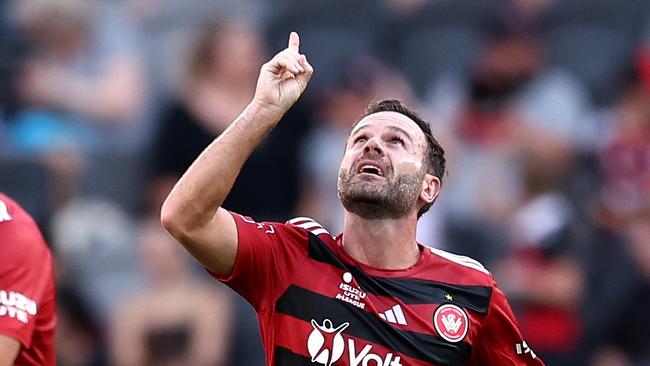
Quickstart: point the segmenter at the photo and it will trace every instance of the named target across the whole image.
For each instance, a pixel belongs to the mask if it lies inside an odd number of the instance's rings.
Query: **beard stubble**
[[[424,168],[414,173],[408,173],[395,175],[394,170],[389,169],[383,180],[379,181],[375,178],[367,179],[354,172],[354,163],[349,170],[339,170],[338,181],[338,196],[346,210],[363,218],[371,220],[390,219],[398,219],[405,216],[417,203],[421,186],[425,173]]]

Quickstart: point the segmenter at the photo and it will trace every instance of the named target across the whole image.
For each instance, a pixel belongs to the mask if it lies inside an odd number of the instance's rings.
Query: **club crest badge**
[[[469,328],[469,320],[465,310],[454,304],[443,304],[437,308],[434,314],[433,319],[434,326],[438,335],[447,341],[454,343],[462,341],[467,335]]]

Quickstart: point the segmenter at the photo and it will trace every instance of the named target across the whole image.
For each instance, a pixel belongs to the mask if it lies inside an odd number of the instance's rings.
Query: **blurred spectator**
[[[606,280],[604,274],[593,280],[586,316],[590,328],[588,350],[598,349],[593,356],[594,364],[610,358],[622,365],[644,365],[650,362],[648,347],[650,340],[645,331],[650,325],[645,309],[650,305],[649,269],[650,237],[650,109],[650,59],[646,50],[641,50],[638,54],[631,77],[621,97],[608,115],[598,144],[603,175],[603,181],[598,208],[597,224],[602,232],[608,233],[611,248],[606,251],[607,258],[592,264],[589,269],[608,272]],[[629,319],[632,313],[635,320]]]
[[[105,343],[103,328],[89,312],[88,304],[75,287],[69,282],[59,280],[57,295],[57,303],[59,320],[57,325],[56,336],[57,366],[101,366],[106,364]]]
[[[548,365],[567,366],[583,363],[576,351],[582,339],[582,328],[579,312],[584,292],[584,274],[577,256],[579,244],[572,228],[575,218],[568,202],[561,192],[570,164],[527,153],[523,163],[523,198],[514,213],[509,228],[511,245],[508,255],[498,264],[500,284],[511,296],[527,341],[535,351]]]
[[[137,31],[121,3],[113,2],[76,0],[29,0],[12,2],[11,19],[28,43],[29,52],[21,57],[14,86],[21,99],[16,111],[6,122],[5,155],[29,156],[41,160],[51,177],[49,208],[54,210],[79,195],[107,197],[122,206],[136,200],[127,195],[139,188],[136,176],[126,176],[134,155],[142,150],[147,134],[146,90],[138,46]],[[119,176],[132,180],[129,190],[121,189],[115,195],[114,182],[96,178],[99,171],[110,169],[110,165],[104,163],[107,156],[114,157],[120,155],[125,173]]]
[[[626,226],[626,235],[638,274],[638,279],[633,292],[626,302],[626,307],[614,334],[615,344],[627,354],[635,364],[642,365],[650,364],[650,334],[646,331],[650,325],[650,317],[647,311],[650,307],[650,209],[643,214],[630,221]]]
[[[461,114],[456,128],[459,135],[466,145],[486,151],[492,151],[498,154],[508,154],[508,149],[516,153],[520,146],[537,147],[552,150],[567,142],[569,131],[580,115],[574,111],[577,106],[569,104],[576,100],[563,89],[564,85],[555,83],[540,74],[543,62],[540,46],[536,39],[521,35],[504,33],[489,42],[487,51],[470,81],[469,100]],[[561,99],[565,104],[554,103]],[[563,111],[562,106],[567,106]]]
[[[19,88],[26,103],[25,110],[15,117],[10,130],[17,148],[33,151],[48,151],[63,148],[73,148],[92,151],[101,150],[111,146],[132,149],[143,137],[141,132],[143,104],[145,100],[142,68],[137,51],[136,33],[129,17],[117,3],[76,0],[28,0],[15,2],[15,16],[33,44],[34,49],[30,58],[25,61],[22,78],[19,82]]]
[[[590,357],[593,365],[611,366],[628,365],[646,365],[650,360],[648,349],[650,339],[645,331],[650,325],[646,310],[650,304],[650,282],[648,272],[650,261],[648,257],[650,240],[649,229],[650,217],[647,213],[630,219],[619,227],[608,227],[600,225],[592,238],[592,243],[589,247],[590,254],[586,256],[585,267],[589,274],[587,292],[587,296],[583,305],[582,317],[585,323],[585,342],[583,351]]]
[[[638,274],[633,258],[634,254],[619,231],[592,221],[589,225],[581,260],[583,270],[585,274],[585,294],[581,308],[581,318],[584,325],[582,352],[596,365],[606,366],[631,365],[627,361],[630,355],[625,353],[622,348],[617,347],[616,340],[619,329],[626,329],[632,322],[636,327],[638,318],[630,323],[628,307],[636,303],[635,294],[637,290],[644,291],[639,285]],[[643,326],[648,323],[640,321],[638,325]]]
[[[192,41],[200,27],[208,22],[221,22],[230,19],[246,19],[254,24],[263,24],[264,20],[272,16],[274,7],[262,0],[187,0],[183,1],[175,0],[125,0],[126,6],[141,32],[142,41],[139,48],[145,59],[151,99],[150,107],[154,113],[159,112],[160,104],[168,99],[182,78],[183,64],[184,59],[192,45]]]
[[[131,298],[127,299],[116,306],[111,325],[111,358],[115,366],[179,366],[190,365],[205,366],[226,365],[230,345],[233,311],[231,301],[227,293],[220,287],[213,286],[194,277],[189,266],[190,259],[157,222],[150,221],[143,224],[140,242],[140,260],[148,281],[148,289]]]
[[[173,185],[200,152],[230,124],[251,99],[259,68],[263,61],[263,49],[260,33],[253,25],[245,23],[226,23],[205,27],[189,59],[186,79],[176,100],[171,101],[161,116],[160,127],[153,148],[153,173],[151,189],[151,206],[156,215],[164,199]],[[257,219],[269,220],[292,216],[298,197],[298,147],[310,124],[310,117],[299,103],[292,108],[279,125],[249,159],[238,178],[238,182],[223,206],[232,210],[245,211]]]
[[[610,215],[610,219],[625,221],[629,218],[637,215],[642,211],[650,209],[650,49],[640,50],[636,60],[635,75],[615,107],[610,124],[613,128],[609,135],[605,134],[601,142],[604,147],[601,152],[601,156],[605,179],[602,198],[604,208]]]
[[[448,130],[453,139],[446,145],[451,152],[449,165],[450,175],[445,193],[440,197],[440,204],[445,206],[449,216],[447,233],[449,245],[476,258],[489,262],[503,249],[503,229],[524,195],[521,154],[525,150],[562,164],[563,156],[571,157],[576,127],[586,110],[586,98],[579,85],[568,73],[546,68],[543,45],[536,32],[512,28],[502,20],[490,28],[491,35],[480,58],[476,62],[465,89],[458,80],[443,80],[433,88],[429,101],[431,113],[439,116],[443,125],[437,128]]]
[[[107,324],[111,311],[129,294],[142,289],[142,283],[139,273],[133,244],[136,228],[127,214],[114,203],[105,201],[75,200],[58,210],[52,219],[51,232],[53,245],[56,249],[59,260],[58,264],[63,271],[60,280],[75,288],[76,292],[87,306],[90,318],[102,327]]]

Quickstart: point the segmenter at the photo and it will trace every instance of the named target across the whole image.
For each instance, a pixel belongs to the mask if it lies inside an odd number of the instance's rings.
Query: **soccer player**
[[[371,104],[365,116],[355,124],[348,139],[338,178],[339,196],[346,211],[343,233],[334,237],[310,218],[294,218],[285,223],[259,222],[220,207],[248,156],[304,91],[313,71],[305,56],[299,53],[299,36],[291,32],[288,47],[262,66],[253,100],[225,132],[203,151],[175,186],[163,205],[161,220],[166,229],[217,278],[230,286],[254,306],[258,315],[268,365],[348,365],[352,366],[451,365],[544,365],[522,338],[504,294],[496,286],[491,274],[477,261],[416,243],[416,222],[432,204],[440,191],[445,162],[443,149],[434,138],[427,123],[398,101],[387,101]]]
[[[51,253],[34,221],[19,205],[4,194],[0,193],[0,366],[55,366],[54,337],[56,321],[56,306],[54,273]]]

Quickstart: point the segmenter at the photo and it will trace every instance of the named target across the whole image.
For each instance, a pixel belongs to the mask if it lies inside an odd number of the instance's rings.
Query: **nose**
[[[382,149],[381,145],[377,142],[376,138],[370,138],[366,143],[364,147],[364,153],[375,153],[379,155],[384,155],[383,149]]]

